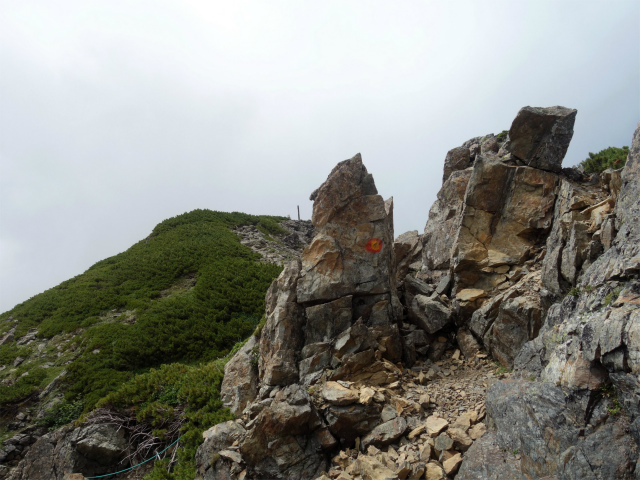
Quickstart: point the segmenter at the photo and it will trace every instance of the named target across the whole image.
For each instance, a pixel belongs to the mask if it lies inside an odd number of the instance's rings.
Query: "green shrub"
[[[202,432],[213,425],[234,418],[228,409],[222,407],[220,399],[220,386],[223,378],[224,364],[231,356],[231,352],[226,358],[196,366],[190,366],[179,364],[163,365],[158,369],[152,369],[147,373],[137,375],[98,402],[98,407],[112,409],[135,416],[136,421],[148,424],[156,428],[155,433],[162,435],[164,426],[178,418],[183,417],[183,422],[176,464],[172,472],[168,473],[168,462],[164,460],[155,462],[153,471],[144,478],[148,480],[164,479],[179,480],[193,479],[195,475],[195,454],[198,447],[203,442]],[[242,346],[241,342],[232,349],[233,354]],[[170,444],[170,439],[166,439],[166,443]]]
[[[615,288],[614,290],[608,293],[604,299],[604,305],[605,307],[610,305],[611,303],[616,301],[621,291],[621,288]]]
[[[618,169],[625,166],[627,157],[629,153],[629,146],[625,146],[621,148],[613,147],[609,147],[597,153],[589,153],[589,157],[579,164],[583,166],[585,173],[599,173],[607,169]]]
[[[46,412],[44,417],[38,421],[38,424],[42,426],[48,427],[50,431],[55,430],[65,425],[74,421],[79,418],[83,411],[84,407],[82,400],[78,399],[70,402],[65,400],[52,408]]]
[[[0,406],[21,401],[24,400],[33,394],[39,391],[40,384],[47,376],[46,370],[41,368],[33,368],[24,376],[20,376],[13,385],[9,386],[5,385],[0,385]]]
[[[506,141],[508,134],[509,133],[508,130],[503,130],[503,131],[496,135],[496,139],[499,144],[504,142],[505,141]]]
[[[279,233],[281,217],[255,216],[240,213],[228,213],[197,210],[164,221],[154,228],[150,236],[119,255],[98,262],[84,273],[24,302],[0,317],[12,315],[19,320],[16,337],[35,325],[43,338],[66,332],[79,332],[74,341],[81,353],[67,368],[68,372],[62,384],[67,401],[82,397],[87,412],[101,398],[138,373],[147,372],[149,368],[172,362],[206,362],[225,355],[235,343],[248,337],[254,331],[264,312],[264,296],[271,282],[282,271],[280,266],[255,261],[260,257],[241,244],[230,227],[245,224],[256,225],[274,234]],[[11,363],[21,351],[13,344],[0,348],[0,358],[5,365]],[[175,285],[184,283],[185,278],[195,279],[195,285],[177,295],[160,294]],[[124,310],[135,311],[136,323],[128,324],[120,314]]]

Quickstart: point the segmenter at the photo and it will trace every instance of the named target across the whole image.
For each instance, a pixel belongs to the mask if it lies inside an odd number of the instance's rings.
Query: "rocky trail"
[[[321,478],[336,478],[340,480],[357,480],[363,478],[378,480],[393,478],[404,480],[455,478],[465,452],[487,431],[484,421],[486,412],[485,401],[487,387],[498,378],[505,378],[505,374],[495,375],[496,365],[479,352],[472,360],[461,357],[459,350],[446,352],[444,359],[434,363],[430,361],[418,362],[410,369],[405,369],[397,383],[373,390],[384,395],[384,405],[381,416],[384,423],[372,431],[369,438],[359,439],[353,449],[342,450],[333,458],[329,472]],[[398,435],[400,429],[386,429],[387,422],[400,423],[400,417],[408,424],[404,435]],[[360,399],[367,386],[341,385],[352,390],[360,390]],[[368,446],[360,452],[359,446],[363,442]]]

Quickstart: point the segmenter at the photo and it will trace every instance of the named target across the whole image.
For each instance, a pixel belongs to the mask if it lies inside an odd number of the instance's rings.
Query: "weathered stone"
[[[359,401],[360,395],[359,391],[344,387],[338,383],[333,381],[330,381],[325,384],[322,390],[322,396],[325,400],[333,405],[349,405]]]
[[[240,451],[246,463],[265,476],[274,475],[297,476],[297,478],[312,478],[325,464],[325,458],[321,455],[322,447],[320,436],[312,435],[322,424],[307,392],[302,386],[295,384],[279,390],[274,397],[272,403],[261,410],[244,438],[240,442]],[[300,438],[306,438],[306,442],[301,442]]]
[[[426,423],[426,427],[427,433],[430,437],[434,438],[438,436],[441,432],[447,428],[449,424],[445,419],[432,415],[427,418]]]
[[[258,351],[258,342],[255,336],[251,335],[244,345],[225,366],[224,372],[225,372],[221,388],[220,395],[224,405],[229,408],[234,415],[239,415],[244,410],[248,403],[252,402],[257,396],[258,373],[257,369]]]
[[[505,146],[506,150],[532,167],[556,172],[560,172],[562,168],[562,162],[571,141],[577,110],[556,106],[546,108],[524,107],[519,111],[509,130],[509,141]]]
[[[464,205],[463,202],[468,183],[472,173],[473,169],[468,169],[455,172],[446,180],[438,193],[437,198],[430,210],[428,220],[424,230],[422,255],[424,264],[430,271],[441,270],[448,270],[450,264],[452,245],[452,241],[456,236],[460,223],[460,216]]]
[[[468,359],[473,359],[480,349],[480,346],[473,335],[467,330],[463,328],[460,328],[457,333],[456,338],[458,345],[464,356]]]
[[[246,431],[245,429],[232,420],[215,425],[202,433],[204,440],[210,444],[212,449],[216,449],[219,450],[232,445],[236,441],[242,438]]]
[[[347,469],[346,471],[349,475],[354,476],[359,475],[365,480],[398,480],[398,477],[395,472],[384,466],[381,462],[370,456],[360,455]]]
[[[366,436],[362,439],[362,446],[366,449],[369,445],[373,445],[377,447],[385,446],[396,441],[398,439],[407,431],[407,421],[402,417],[397,417],[376,427]]]
[[[334,301],[310,307],[306,309],[307,323],[304,330],[305,336],[305,345],[321,342],[326,342],[330,341],[351,326],[352,318],[352,296],[347,296]]]
[[[326,182],[311,196],[314,200],[313,223],[317,230],[316,237],[303,253],[301,276],[297,286],[298,302],[327,301],[354,294],[378,294],[390,292],[392,288],[394,263],[393,258],[393,206],[391,201],[385,202],[377,193],[373,179],[364,166],[359,155],[338,164],[331,173]]]
[[[241,463],[242,461],[242,457],[237,451],[229,450],[222,450],[217,453],[222,457],[228,459],[236,463]]]
[[[496,137],[492,134],[491,134],[483,140],[480,147],[480,153],[483,155],[495,155],[499,150],[498,143]]]
[[[484,306],[474,312],[469,326],[474,333],[482,338],[485,348],[490,351],[495,358],[504,365],[511,368],[515,358],[522,347],[526,342],[537,337],[542,326],[543,320],[553,298],[544,288],[541,283],[540,272],[533,272],[525,276],[517,283],[494,298]]]
[[[395,239],[393,245],[395,260],[396,284],[403,280],[410,270],[410,266],[416,262],[421,262],[422,258],[422,246],[423,244],[422,235],[419,235],[417,230],[413,230],[402,234]]]
[[[93,424],[74,429],[66,427],[47,434],[39,438],[28,450],[24,457],[11,472],[7,480],[62,480],[73,472],[81,471],[88,476],[104,475],[113,472],[117,465],[124,456],[126,444],[122,430],[118,432],[115,426],[109,425]],[[77,449],[80,442],[80,449],[92,458],[86,456]],[[7,444],[6,449],[13,446]],[[106,454],[101,458],[100,453]]]
[[[444,184],[454,172],[468,168],[471,164],[469,148],[463,147],[457,147],[450,150],[446,155],[444,164],[443,183]]]
[[[608,280],[637,274],[640,270],[640,124],[634,134],[627,163],[622,171],[622,185],[615,208],[616,224],[618,231],[612,246],[591,266],[580,281],[586,285],[599,285]]]
[[[476,441],[466,453],[456,478],[458,480],[526,480],[526,478],[521,472],[520,460],[510,451],[505,448],[501,448],[498,444],[495,437],[495,433],[491,433]]]
[[[452,314],[451,310],[439,301],[430,298],[423,295],[416,295],[411,304],[409,311],[409,318],[415,321],[417,325],[427,333],[432,334],[437,332],[450,322],[452,318]]]
[[[453,441],[453,447],[457,450],[461,452],[466,452],[473,443],[473,439],[466,433],[464,429],[455,427],[452,427],[447,430],[447,434],[450,436]]]
[[[357,437],[368,434],[380,423],[380,407],[375,403],[369,405],[331,406],[324,411],[324,415],[329,429],[333,435],[340,439],[343,446],[351,446]]]
[[[456,474],[462,462],[462,457],[459,453],[448,459],[443,462],[443,467],[445,472],[449,477]]]
[[[542,262],[542,278],[546,287],[557,295],[563,294],[576,284],[580,270],[594,260],[592,251],[589,245],[592,240],[592,235],[595,230],[590,230],[591,224],[591,216],[588,209],[600,202],[605,198],[602,191],[596,186],[590,185],[579,185],[562,178],[554,213],[554,224],[546,243],[547,254]]]
[[[298,380],[297,355],[302,347],[303,341],[304,309],[297,303],[296,292],[296,287],[300,274],[300,263],[297,259],[286,266],[280,275],[271,285],[266,296],[266,323],[261,332],[259,368],[261,382],[267,385],[288,385]]]
[[[95,424],[80,428],[75,434],[76,450],[87,458],[103,464],[111,464],[120,459],[124,454],[125,450],[128,445],[124,435],[124,430],[120,429],[112,425]]]
[[[518,265],[525,261],[535,246],[538,238],[548,232],[552,225],[557,175],[533,168],[508,166],[498,160],[479,156],[476,160],[464,200],[465,204],[457,235],[453,243],[452,263],[456,280],[456,291],[473,288],[492,292],[507,280],[504,274],[497,273],[494,268],[506,265]]]
[[[425,480],[446,480],[446,475],[444,471],[440,466],[435,463],[426,463]]]
[[[478,423],[469,429],[468,433],[472,440],[476,440],[483,436],[486,432],[486,427],[484,423]]]
[[[306,384],[316,379],[317,374],[321,372],[330,365],[332,356],[332,349],[330,344],[322,342],[307,345],[303,348],[301,354],[303,359],[299,362],[299,376],[301,381]]]
[[[440,433],[435,439],[434,448],[439,452],[441,452],[452,449],[454,443],[452,438],[446,433]]]
[[[456,298],[461,301],[473,301],[479,298],[486,296],[486,291],[481,289],[475,289],[471,288],[469,289],[465,289],[461,290],[456,293]]]
[[[601,404],[591,411],[590,423],[598,426],[584,430],[582,426],[589,403],[589,396],[576,392],[571,396],[561,388],[548,383],[534,383],[523,381],[510,382],[498,382],[489,391],[487,397],[487,413],[496,425],[498,446],[520,452],[522,456],[522,474],[540,478],[546,475],[557,475],[562,478],[625,478],[638,458],[635,443],[625,429],[625,421],[608,415],[606,408]]]

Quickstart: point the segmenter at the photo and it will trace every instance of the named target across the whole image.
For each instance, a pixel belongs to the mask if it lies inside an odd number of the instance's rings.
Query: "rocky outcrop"
[[[513,361],[519,380],[497,382],[489,391],[487,397],[487,414],[497,434],[485,440],[487,447],[469,451],[461,470],[468,478],[488,478],[481,471],[488,451],[499,449],[517,451],[521,457],[519,471],[525,478],[588,479],[638,479],[639,466],[640,384],[637,379],[640,372],[640,282],[637,277],[640,270],[640,196],[640,124],[634,135],[627,165],[623,170],[619,193],[610,173],[605,176],[608,187],[598,191],[563,179],[557,204],[553,230],[547,244],[551,247],[542,269],[542,279],[553,293],[564,293],[574,284],[568,295],[550,307],[538,336],[525,344]],[[606,248],[593,249],[594,243],[600,242],[606,228],[618,232]]]
[[[447,154],[443,183],[422,236],[410,231],[393,241],[392,202],[382,200],[359,156],[338,164],[313,196],[315,236],[299,261],[290,263],[267,293],[267,322],[254,346],[242,349],[230,365],[228,399],[240,418],[224,427],[236,433],[205,442],[198,454],[198,470],[204,479],[241,478],[354,478],[569,479],[637,478],[640,434],[640,308],[640,236],[639,223],[640,133],[636,133],[626,169],[590,177],[575,169],[562,169],[562,160],[570,142],[576,111],[562,107],[524,108],[518,114],[507,135],[475,137]],[[462,386],[466,369],[484,371],[494,360],[505,366],[484,376],[490,387],[484,404],[485,383]],[[453,411],[447,411],[451,390],[458,399]],[[257,350],[259,369],[248,369]],[[443,390],[436,385],[450,381]]]
[[[240,243],[250,248],[255,252],[261,255],[260,261],[265,262],[274,263],[283,266],[293,259],[299,257],[301,252],[310,242],[314,235],[314,229],[311,221],[297,220],[284,220],[278,223],[283,232],[272,236],[255,226],[251,225],[239,226],[232,230],[240,239]]]
[[[328,467],[327,453],[338,445],[349,446],[382,423],[377,395],[348,387],[355,381],[366,381],[373,386],[397,381],[397,368],[390,363],[402,359],[403,348],[397,323],[403,313],[396,292],[392,199],[385,201],[378,195],[373,179],[357,156],[336,165],[327,180],[311,196],[314,201],[313,220],[316,235],[298,260],[290,262],[266,294],[266,321],[258,340],[250,340],[228,364],[222,390],[223,399],[241,418],[236,428],[229,423],[225,428],[234,430],[234,436],[216,432],[198,450],[198,468],[204,479],[230,478],[242,470],[248,478],[311,478]],[[400,419],[373,436],[371,443],[384,442],[403,429]],[[419,244],[416,240],[402,257],[419,255],[411,252]],[[253,354],[258,360],[258,371],[252,370]]]
[[[256,398],[258,381],[257,361],[258,357],[257,352],[258,346],[256,337],[252,335],[234,357],[225,365],[223,381],[221,387],[221,399],[226,407],[235,415],[241,414],[245,407]]]
[[[506,150],[527,165],[539,169],[560,172],[562,168],[562,162],[571,141],[577,110],[556,106],[546,108],[524,107],[519,111],[509,131],[509,138],[505,146]]]
[[[8,476],[6,480],[63,480],[75,472],[81,472],[86,476],[104,475],[113,472],[113,467],[125,456],[128,443],[125,439],[123,430],[119,430],[116,426],[103,424],[89,424],[75,429],[68,427],[49,433],[41,437],[33,444],[24,458]]]
[[[333,170],[324,184],[311,195],[314,204],[312,220],[317,234],[302,255],[302,268],[297,289],[299,303],[327,301],[354,294],[390,296],[394,282],[393,267],[393,203],[391,199],[386,202],[377,193],[373,179],[362,163],[359,154],[352,159],[339,163]]]
[[[464,205],[463,201],[473,169],[469,168],[453,172],[444,182],[442,187],[438,193],[437,198],[429,212],[429,218],[425,227],[423,241],[423,265],[427,268],[428,279],[435,284],[441,277],[449,274],[449,270],[451,258],[452,240],[456,236],[459,226],[461,213]]]
[[[400,284],[408,273],[411,271],[415,272],[420,270],[422,266],[422,248],[423,242],[422,235],[419,235],[417,230],[403,233],[394,240],[394,254],[396,262],[395,266],[396,284]]]

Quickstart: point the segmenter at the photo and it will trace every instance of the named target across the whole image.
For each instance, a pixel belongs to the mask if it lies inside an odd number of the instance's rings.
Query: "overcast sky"
[[[382,195],[395,198],[395,233],[422,229],[441,182],[445,152],[472,137],[508,129],[520,107],[561,105],[578,109],[573,140],[563,165],[572,165],[604,147],[628,145],[640,115],[640,4],[637,0],[577,1],[433,1],[270,1],[0,0],[0,312],[86,270],[96,261],[117,254],[148,235],[159,221],[198,208],[296,217],[296,204],[306,219],[311,217],[309,194],[323,182],[335,164],[360,152]]]

